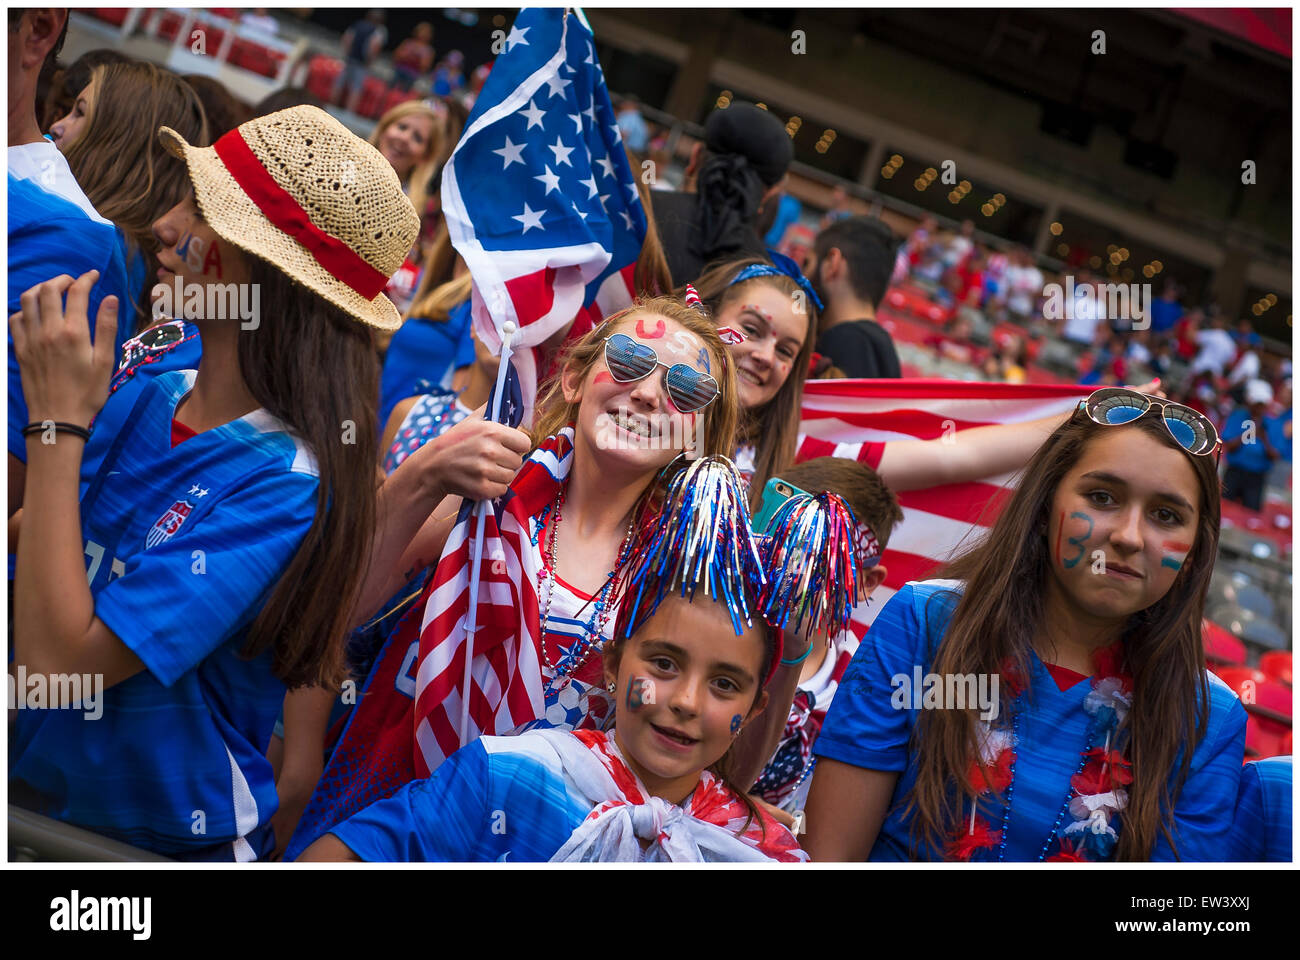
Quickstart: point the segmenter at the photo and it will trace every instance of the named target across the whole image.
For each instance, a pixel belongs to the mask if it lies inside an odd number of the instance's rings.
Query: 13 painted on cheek
[[[1093,532],[1094,522],[1090,515],[1081,511],[1072,512],[1067,516],[1063,510],[1059,513],[1058,532],[1054,551],[1057,563],[1067,569],[1073,569],[1085,555],[1087,551],[1087,543]],[[1062,540],[1063,536],[1068,547],[1074,548],[1067,556],[1063,556]],[[1067,522],[1069,527],[1069,536],[1067,536]]]

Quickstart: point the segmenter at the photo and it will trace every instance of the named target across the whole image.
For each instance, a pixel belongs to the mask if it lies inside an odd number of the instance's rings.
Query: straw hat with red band
[[[382,292],[407,255],[419,233],[420,221],[389,162],[376,150],[318,107],[297,106],[248,121],[223,136],[211,147],[194,147],[168,126],[159,130],[164,146],[186,162],[202,217],[224,241],[266,261],[363,323],[389,332],[401,326],[401,314]]]

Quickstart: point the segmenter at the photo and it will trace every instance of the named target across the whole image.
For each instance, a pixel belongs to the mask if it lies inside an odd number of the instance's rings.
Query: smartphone
[[[781,505],[790,498],[797,495],[806,495],[805,491],[777,477],[770,478],[764,488],[759,508],[752,521],[753,532],[757,535],[763,535]]]

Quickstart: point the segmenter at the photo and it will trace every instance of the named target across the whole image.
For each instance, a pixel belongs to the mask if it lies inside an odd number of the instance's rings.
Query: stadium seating
[[[1288,686],[1293,686],[1293,666],[1292,651],[1270,651],[1261,655],[1259,662],[1259,669],[1271,679],[1278,681]]]

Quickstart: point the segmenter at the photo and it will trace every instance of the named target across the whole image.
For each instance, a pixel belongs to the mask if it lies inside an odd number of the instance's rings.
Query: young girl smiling
[[[987,538],[948,568],[950,579],[909,584],[887,603],[848,669],[814,751],[820,758],[808,803],[808,849],[814,859],[1101,860],[1225,860],[1244,742],[1245,712],[1228,687],[1205,671],[1201,632],[1202,610],[1217,548],[1219,513],[1215,428],[1194,410],[1121,388],[1106,388],[1089,397],[1037,453]],[[968,703],[940,703],[944,709],[913,709],[909,697],[897,704],[899,677],[910,678],[917,669],[941,678],[984,677],[1001,681],[996,709],[984,714]]]
[[[428,779],[417,781],[354,816],[310,847],[304,860],[386,860],[718,861],[805,859],[791,835],[726,782],[726,757],[736,736],[767,704],[763,685],[779,652],[762,621],[751,623],[758,556],[750,535],[740,482],[726,461],[699,461],[676,479],[657,522],[638,542],[615,641],[604,653],[605,689],[618,695],[617,720],[613,732],[537,730],[512,737],[484,737],[457,752]],[[724,531],[715,551],[709,542],[674,535],[697,524]],[[695,589],[707,581],[715,591],[712,598]]]

